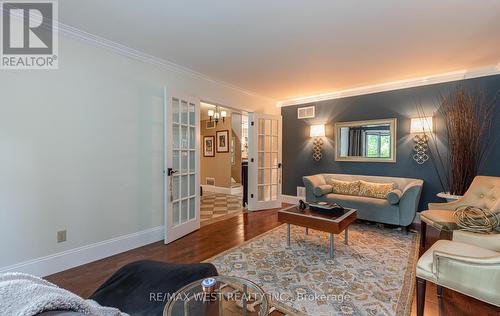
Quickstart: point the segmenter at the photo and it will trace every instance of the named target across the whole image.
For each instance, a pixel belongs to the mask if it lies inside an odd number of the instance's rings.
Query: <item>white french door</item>
[[[248,206],[248,210],[252,211],[273,208],[277,208],[281,206],[281,178],[282,174],[281,163],[281,144],[282,122],[281,116],[270,115],[257,113],[249,113],[249,153]]]
[[[171,93],[165,89],[164,106],[164,139],[165,145],[164,194],[165,244],[169,243],[200,228],[199,163],[199,135],[200,131],[199,110],[199,100]]]

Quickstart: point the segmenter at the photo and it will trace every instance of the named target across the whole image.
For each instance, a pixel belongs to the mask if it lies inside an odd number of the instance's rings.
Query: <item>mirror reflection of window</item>
[[[369,161],[369,159],[375,159],[387,161],[395,161],[395,153],[391,153],[395,149],[393,137],[395,137],[396,119],[386,119],[384,120],[379,120],[355,122],[336,123],[337,143],[337,148],[336,152],[337,156],[340,160],[351,161]]]
[[[365,157],[386,158],[390,158],[390,133],[387,131],[370,131],[365,133]]]

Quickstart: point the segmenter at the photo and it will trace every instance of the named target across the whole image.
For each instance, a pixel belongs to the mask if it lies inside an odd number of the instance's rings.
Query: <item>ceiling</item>
[[[500,60],[500,0],[416,0],[412,1],[390,0],[367,1],[363,0],[305,0],[301,1],[279,0],[220,0],[204,1],[182,0],[169,1],[155,0],[65,0],[59,2],[60,22],[172,62],[261,95],[278,100],[392,81],[499,64]]]

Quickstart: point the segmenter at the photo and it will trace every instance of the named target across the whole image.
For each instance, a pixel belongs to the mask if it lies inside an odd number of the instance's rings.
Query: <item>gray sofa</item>
[[[319,174],[310,176],[304,176],[303,180],[306,190],[306,202],[334,202],[339,204],[344,207],[357,209],[357,218],[360,219],[401,226],[409,226],[412,222],[416,214],[423,185],[423,180],[418,179],[391,177],[373,176],[338,174]],[[394,183],[396,188],[401,190],[402,194],[399,200],[396,204],[392,204],[386,199],[328,193],[321,195],[316,195],[318,190],[314,190],[314,188],[330,183],[331,178],[338,180],[347,181],[363,180],[368,182],[385,183]]]

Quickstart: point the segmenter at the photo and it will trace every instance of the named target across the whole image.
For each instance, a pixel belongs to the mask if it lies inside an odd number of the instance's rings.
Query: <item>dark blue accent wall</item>
[[[439,96],[447,94],[459,84],[469,89],[479,88],[485,92],[487,98],[493,99],[500,89],[500,75],[491,76],[446,83],[343,98],[293,106],[284,107],[280,110],[283,118],[283,194],[296,196],[296,186],[303,186],[302,176],[320,173],[337,173],[418,178],[425,181],[419,209],[424,210],[428,202],[435,201],[440,202],[444,201],[434,195],[443,190],[431,160],[420,166],[412,159],[413,153],[413,137],[409,134],[410,126],[410,119],[417,116],[417,105],[422,104],[427,116],[434,115],[435,127],[435,132],[438,139],[438,144],[443,150],[444,126],[443,121],[436,108]],[[334,156],[334,123],[339,122],[375,119],[397,118],[397,163],[336,162]],[[309,125],[326,123],[326,135],[328,140],[323,147],[323,157],[318,163],[312,159],[312,141],[309,137]],[[497,142],[487,160],[480,170],[480,174],[487,175],[500,176],[500,142]],[[315,104],[316,115],[315,119],[297,119],[297,108]],[[500,107],[497,101],[495,120],[491,134],[500,134]]]

